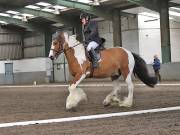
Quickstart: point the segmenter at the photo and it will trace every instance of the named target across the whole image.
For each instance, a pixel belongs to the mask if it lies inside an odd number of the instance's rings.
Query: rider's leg
[[[95,68],[99,67],[98,66],[98,61],[100,60],[97,56],[94,49],[96,49],[99,45],[99,44],[93,41],[89,43],[87,47],[87,51],[88,51],[91,58],[92,58],[93,66]]]
[[[100,45],[94,41],[92,41],[88,44],[87,49],[88,53],[91,49],[95,49]]]

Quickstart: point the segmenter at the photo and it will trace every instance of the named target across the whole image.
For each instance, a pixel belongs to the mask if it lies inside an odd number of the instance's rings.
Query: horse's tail
[[[147,85],[151,87],[154,87],[155,84],[156,86],[157,82],[157,77],[153,77],[149,75],[147,68],[146,63],[140,56],[134,53],[132,53],[133,56],[135,60],[135,64],[133,72],[135,76],[137,75],[140,80]]]

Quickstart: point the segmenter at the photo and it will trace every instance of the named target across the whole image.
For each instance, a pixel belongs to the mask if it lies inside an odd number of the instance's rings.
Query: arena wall
[[[12,63],[13,65],[13,80],[14,80],[13,84],[33,84],[34,82],[39,83],[44,83],[49,81],[53,78],[51,78],[52,74],[52,64],[49,58],[34,58],[32,59],[15,60],[1,61],[0,62],[0,84],[6,84],[5,79],[5,63]]]

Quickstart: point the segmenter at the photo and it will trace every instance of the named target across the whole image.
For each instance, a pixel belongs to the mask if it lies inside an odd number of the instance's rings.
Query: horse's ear
[[[62,31],[56,31],[56,36],[59,37],[57,38],[62,40],[64,37],[64,32]]]
[[[55,39],[60,38],[62,32],[61,31],[57,31],[52,35],[52,39]]]

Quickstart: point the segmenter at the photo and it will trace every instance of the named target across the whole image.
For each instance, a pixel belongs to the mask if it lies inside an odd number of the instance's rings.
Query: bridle
[[[56,55],[60,55],[62,53],[66,52],[75,47],[81,44],[81,42],[80,42],[77,44],[73,46],[66,49],[65,50],[64,46],[66,42],[62,44],[61,45],[59,40],[56,41],[58,41],[60,46],[62,49],[59,50],[61,51],[58,51],[54,49],[51,48],[50,50],[54,51],[56,54]]]
[[[56,50],[53,48],[49,49],[56,53],[56,55],[59,55],[64,52],[64,47],[65,41],[62,45],[60,42],[57,37],[52,40],[57,40],[57,42],[58,42],[60,46],[58,50]],[[63,49],[60,49],[61,48]]]

